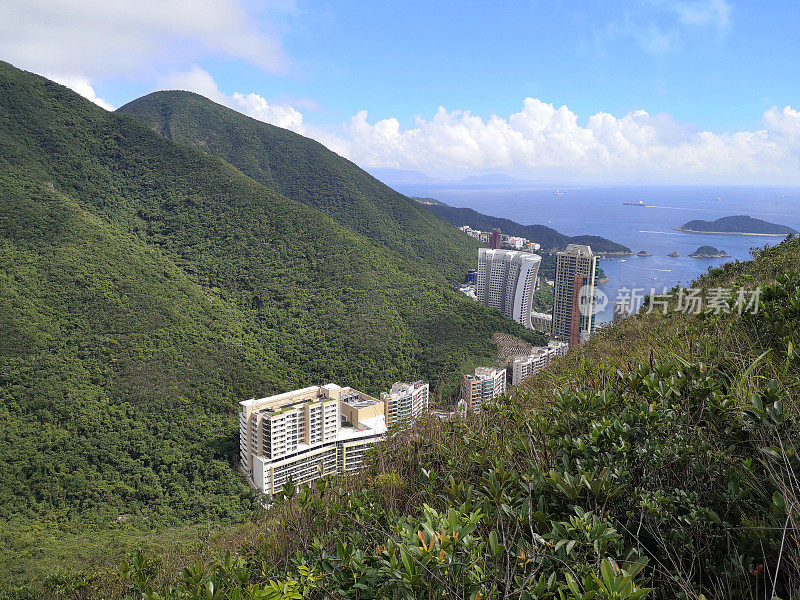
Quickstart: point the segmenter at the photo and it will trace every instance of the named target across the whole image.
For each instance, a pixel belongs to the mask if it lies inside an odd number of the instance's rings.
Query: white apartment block
[[[334,383],[321,386],[313,386],[260,399],[253,399],[240,402],[241,410],[239,414],[240,436],[240,460],[242,469],[256,488],[271,496],[278,492],[289,479],[298,486],[324,476],[355,471],[361,466],[364,452],[374,443],[385,437],[386,428],[383,405],[380,401],[350,387],[342,388]],[[341,423],[343,416],[352,424],[345,428]]]
[[[527,328],[532,328],[531,317],[533,299],[541,257],[537,255],[518,251],[480,248],[477,273],[476,295],[479,302],[503,312],[508,316]]]
[[[535,312],[531,312],[531,316],[530,318],[532,327],[543,331],[548,333],[551,331],[552,323],[552,314],[548,313]]]
[[[384,405],[386,426],[390,426],[404,420],[412,420],[429,409],[429,384],[422,381],[411,383],[396,382],[388,393],[381,393],[381,400]]]
[[[555,357],[566,355],[569,347],[565,342],[552,341],[545,347],[534,347],[529,355],[516,357],[513,362],[512,369],[512,382],[515,386],[535,373],[548,366]]]
[[[525,238],[514,236],[507,236],[504,241],[509,247],[516,250],[520,250],[527,244],[528,240]]]
[[[506,379],[506,369],[489,367],[478,367],[475,371],[474,375],[466,375],[462,381],[461,390],[461,400],[466,404],[466,408],[471,412],[479,410],[482,404],[500,396],[504,394],[507,388]]]

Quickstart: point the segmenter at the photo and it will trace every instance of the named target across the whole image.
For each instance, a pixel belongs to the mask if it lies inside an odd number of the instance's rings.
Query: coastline
[[[704,231],[685,229],[678,226],[675,230],[689,233],[706,234],[738,235],[760,236],[779,237],[784,237],[793,234],[787,233],[760,233],[738,232],[716,231]]]

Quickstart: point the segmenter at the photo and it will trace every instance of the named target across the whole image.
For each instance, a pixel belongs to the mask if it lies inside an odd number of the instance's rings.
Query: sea
[[[800,230],[800,188],[752,187],[652,186],[597,187],[567,186],[557,188],[563,195],[556,195],[554,186],[506,186],[447,184],[396,184],[396,189],[407,195],[431,197],[452,206],[471,208],[482,213],[510,219],[523,224],[542,224],[568,235],[598,235],[628,246],[635,253],[643,250],[652,255],[648,257],[629,256],[601,258],[599,262],[610,281],[600,287],[608,299],[608,306],[597,315],[599,323],[612,320],[614,301],[646,294],[660,294],[678,284],[687,287],[701,274],[728,261],[750,259],[751,248],[780,243],[781,237],[746,235],[701,234],[676,231],[677,227],[693,219],[714,220],[724,216],[747,215]],[[729,253],[731,258],[703,259],[686,256],[705,244]],[[623,202],[644,202],[645,206],[628,206]],[[680,257],[667,256],[673,252],[679,253]]]

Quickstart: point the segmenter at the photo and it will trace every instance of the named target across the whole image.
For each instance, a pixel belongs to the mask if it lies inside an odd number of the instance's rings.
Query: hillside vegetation
[[[469,268],[473,268],[479,244],[431,214],[416,202],[388,187],[352,163],[315,141],[290,131],[248,117],[194,93],[181,91],[162,91],[149,94],[121,107],[119,112],[133,116],[163,136],[222,158],[253,179],[287,197],[317,208],[338,222],[407,257],[427,265],[453,282],[458,281]]]
[[[330,479],[288,494],[252,526],[251,534],[230,536],[227,555],[190,565],[178,575],[154,553],[135,555],[111,576],[82,573],[69,581],[73,593],[119,595],[131,598],[288,598],[407,599],[492,598],[582,600],[799,598],[800,594],[800,477],[798,395],[800,387],[800,240],[796,238],[757,253],[754,263],[731,262],[694,283],[695,288],[731,290],[727,306],[698,313],[654,308],[603,331],[501,401],[466,420],[423,422],[413,430],[391,437],[373,456],[370,472],[347,479]],[[763,286],[758,310],[737,311],[739,287]]]
[[[376,395],[397,380],[424,378],[432,382],[437,399],[453,394],[462,372],[497,359],[491,336],[500,331],[540,340],[500,314],[468,300],[430,270],[333,221],[320,211],[271,191],[222,160],[161,137],[130,117],[107,112],[61,86],[0,62],[0,404],[0,520],[0,583],[19,576],[68,532],[84,533],[89,528],[145,529],[195,523],[225,523],[243,519],[255,507],[254,496],[233,466],[238,446],[236,412],[239,400],[333,380]],[[42,538],[23,549],[18,545],[35,532]]]

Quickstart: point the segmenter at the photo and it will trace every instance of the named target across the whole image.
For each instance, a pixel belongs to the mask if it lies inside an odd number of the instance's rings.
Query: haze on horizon
[[[795,2],[758,3],[729,0],[645,0],[603,3],[536,2],[498,6],[409,1],[402,10],[379,3],[227,0],[146,0],[133,4],[112,0],[0,1],[0,58],[60,82],[109,110],[157,89],[190,89],[248,115],[316,139],[367,169],[413,169],[435,178],[452,179],[478,173],[500,173],[526,180],[614,183],[800,185],[800,46],[794,41],[800,8]]]

